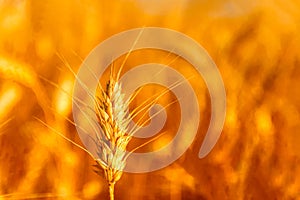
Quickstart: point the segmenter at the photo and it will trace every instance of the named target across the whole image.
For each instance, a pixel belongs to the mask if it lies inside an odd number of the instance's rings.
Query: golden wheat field
[[[204,158],[198,159],[199,149],[208,127],[211,114],[209,94],[201,76],[194,78],[190,82],[197,92],[201,118],[196,139],[186,152],[174,163],[158,171],[138,174],[125,172],[115,186],[115,200],[139,199],[152,200],[156,199],[169,200],[239,200],[248,199],[293,200],[300,199],[300,26],[300,2],[296,0],[230,0],[226,1],[210,0],[97,0],[0,0],[0,195],[0,199],[55,199],[86,200],[109,199],[108,186],[103,173],[95,174],[94,160],[88,153],[64,138],[65,137],[84,147],[74,127],[72,111],[72,92],[76,73],[83,60],[96,45],[113,35],[129,29],[143,27],[162,27],[179,31],[194,39],[205,48],[217,65],[224,82],[227,98],[226,118],[221,136],[213,150]],[[149,50],[134,51],[129,55],[124,71],[144,62],[155,62],[169,64],[187,77],[195,73],[194,68],[182,59],[164,52]],[[180,116],[178,102],[166,108],[168,116],[163,131],[167,133],[143,146],[137,152],[145,152],[157,149],[169,142],[176,132]],[[160,87],[146,86],[132,103],[132,108],[164,89]],[[175,98],[171,92],[159,99],[159,103],[166,105]],[[132,148],[143,143],[148,139],[133,139],[128,146]],[[115,67],[121,64],[125,55],[115,61]],[[141,114],[135,117],[147,120],[147,116]],[[100,81],[105,81],[105,75]]]

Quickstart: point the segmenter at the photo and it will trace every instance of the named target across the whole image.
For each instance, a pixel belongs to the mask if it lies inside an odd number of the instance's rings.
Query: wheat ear
[[[96,109],[96,113],[100,126],[102,130],[102,134],[97,134],[97,151],[98,157],[96,160],[97,164],[104,170],[106,181],[107,179],[109,187],[110,199],[113,200],[114,198],[114,186],[117,181],[121,178],[123,169],[125,168],[126,160],[125,162],[126,152],[126,148],[128,144],[132,137],[131,135],[127,134],[130,121],[131,121],[130,115],[127,113],[130,100],[125,100],[121,90],[121,85],[116,81],[112,75],[106,85],[105,89],[101,89],[100,95],[96,96],[95,101]]]

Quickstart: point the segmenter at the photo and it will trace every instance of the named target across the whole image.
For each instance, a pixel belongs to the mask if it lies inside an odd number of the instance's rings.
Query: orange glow
[[[115,187],[115,200],[140,199],[205,200],[282,199],[300,199],[300,65],[300,0],[255,0],[251,1],[239,0],[218,1],[214,0],[168,0],[164,1],[136,0],[90,0],[82,1],[60,0],[0,0],[0,199],[109,199],[105,176],[99,176],[93,171],[95,162],[87,153],[62,137],[63,136],[83,146],[73,123],[72,102],[73,86],[76,74],[84,58],[102,41],[117,33],[137,27],[161,27],[173,29],[183,33],[192,38],[205,48],[217,65],[224,81],[227,98],[227,113],[224,128],[219,140],[208,156],[202,159],[198,158],[199,149],[209,125],[211,115],[209,91],[199,74],[189,80],[197,95],[200,111],[199,129],[195,140],[189,149],[174,164],[155,172],[140,174],[125,173]],[[127,61],[123,73],[139,64],[154,62],[168,64],[187,77],[194,75],[195,71],[187,61],[167,52],[146,49],[132,52]],[[161,131],[164,135],[137,150],[144,152],[159,149],[172,140],[179,125],[180,115],[179,105],[176,103],[165,110],[169,118]],[[141,90],[137,100],[132,101],[133,108],[163,89],[150,85]],[[173,94],[167,93],[158,101],[166,106],[176,98]],[[144,143],[148,139],[135,139],[129,144],[132,149]],[[120,65],[125,57],[125,54],[115,61],[116,66]],[[108,77],[108,70],[100,81]],[[41,123],[37,119],[44,121],[49,127]],[[187,138],[182,138],[183,147]],[[143,119],[148,120],[148,112]],[[83,123],[89,123],[86,119],[82,119]],[[136,118],[143,116],[143,111]],[[187,123],[186,132],[190,129]],[[173,152],[166,152],[167,156]]]

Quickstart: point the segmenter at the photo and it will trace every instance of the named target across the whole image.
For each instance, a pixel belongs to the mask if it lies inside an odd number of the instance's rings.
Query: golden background
[[[300,2],[296,0],[256,0],[252,1],[184,0],[149,1],[145,0],[59,0],[26,0],[0,0],[0,195],[0,199],[108,199],[106,180],[93,172],[94,161],[85,152],[59,136],[39,122],[36,118],[46,121],[53,128],[79,144],[82,144],[73,126],[66,118],[72,119],[71,96],[74,79],[71,70],[77,71],[82,61],[95,46],[108,37],[131,28],[153,26],[169,28],[179,31],[193,38],[205,48],[216,63],[223,78],[227,95],[227,113],[224,128],[219,141],[211,153],[202,160],[197,157],[210,118],[210,102],[207,90],[203,87],[198,95],[201,112],[201,121],[197,139],[186,153],[173,164],[159,171],[145,174],[124,174],[116,186],[116,199],[235,199],[300,199],[300,155],[299,123],[300,95],[299,85],[300,73]],[[128,63],[136,64],[141,56],[145,60],[155,58],[164,59],[165,57],[152,52],[143,56],[134,53]],[[169,135],[151,143],[147,149],[160,147],[171,139]],[[172,64],[187,75],[193,71],[178,66],[182,61],[178,60]],[[175,126],[169,121],[164,130],[173,130]],[[149,88],[148,93],[152,96],[153,90]],[[172,61],[169,57],[164,63]]]

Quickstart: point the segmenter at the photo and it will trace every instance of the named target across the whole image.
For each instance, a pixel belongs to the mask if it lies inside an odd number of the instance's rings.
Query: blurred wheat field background
[[[193,87],[200,88],[197,92],[201,113],[200,127],[195,141],[186,153],[173,164],[159,171],[145,174],[131,174],[125,173],[116,186],[116,199],[186,199],[300,199],[300,137],[300,90],[298,89],[300,76],[300,2],[295,0],[254,1],[236,0],[223,1],[181,0],[152,1],[140,0],[108,0],[66,1],[48,0],[42,1],[0,0],[0,195],[0,199],[108,199],[107,185],[104,178],[95,174],[92,166],[95,162],[85,152],[63,139],[38,121],[36,117],[45,121],[56,130],[77,143],[82,145],[74,127],[67,119],[72,119],[72,91],[75,78],[71,71],[77,71],[82,61],[95,46],[108,37],[131,28],[154,26],[174,29],[187,35],[199,42],[208,52],[216,63],[223,78],[227,95],[227,113],[224,128],[219,141],[211,153],[203,159],[198,159],[198,152],[209,124],[210,112],[210,101],[208,92],[201,78],[192,80]],[[170,63],[187,77],[194,72],[184,61],[158,51],[133,52],[129,58],[126,70],[138,64],[151,61]],[[173,121],[178,119],[178,105],[174,104],[171,109],[176,111],[168,120],[164,128],[169,134],[146,146],[140,151],[147,151],[159,148],[171,139],[177,128]],[[159,90],[149,87],[139,95],[146,97]],[[162,101],[175,98],[171,94]],[[134,141],[133,146],[141,141]]]

